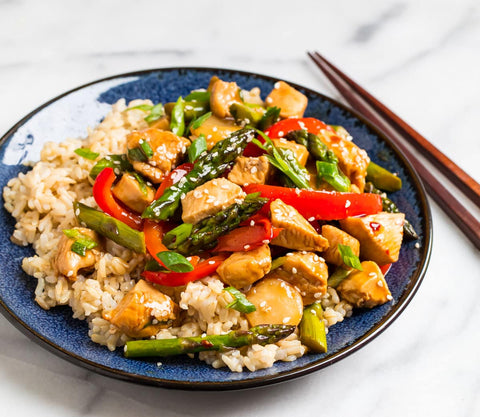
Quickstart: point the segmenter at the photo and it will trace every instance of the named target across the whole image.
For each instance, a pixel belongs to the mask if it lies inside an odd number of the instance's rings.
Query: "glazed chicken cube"
[[[377,214],[360,217],[350,217],[340,221],[341,227],[347,232],[360,241],[360,255],[362,259],[371,260],[381,265],[383,265],[397,261],[403,237],[403,225],[405,217],[404,213],[390,213],[382,212]]]
[[[270,271],[271,265],[271,257],[269,245],[265,244],[256,249],[245,252],[235,252],[224,261],[217,270],[217,272],[223,282],[236,288],[243,288],[251,285],[260,279]]]
[[[322,236],[328,240],[329,247],[322,255],[326,262],[339,266],[344,265],[342,257],[338,249],[338,244],[349,246],[354,254],[354,255],[359,256],[360,250],[360,245],[359,241],[352,236],[345,232],[333,226],[329,225],[323,225],[322,228]]]
[[[145,209],[154,199],[155,192],[152,188],[145,184],[140,184],[133,174],[128,173],[124,173],[117,184],[112,187],[112,192],[115,197],[135,212],[142,213]]]
[[[109,321],[130,337],[137,338],[145,338],[155,335],[159,330],[170,326],[177,317],[178,311],[178,306],[173,302],[171,298],[154,288],[154,286],[144,280],[140,280],[124,297],[117,306],[116,308],[104,314],[104,318]]]
[[[375,262],[369,261],[365,261],[361,263],[363,271],[356,270],[348,275],[338,286],[337,290],[342,298],[356,307],[363,308],[372,308],[392,300],[392,296],[384,277],[379,267]]]
[[[73,229],[80,233],[80,234],[94,241],[99,245],[96,248],[85,251],[85,256],[82,256],[71,250],[71,248],[75,241],[75,238],[70,238],[63,234],[58,245],[58,251],[53,261],[56,271],[65,276],[72,281],[76,281],[79,270],[93,268],[96,262],[96,252],[101,249],[100,239],[96,232],[90,229],[81,227],[77,227]]]
[[[302,118],[308,103],[308,100],[306,96],[283,81],[280,81],[276,83],[274,88],[266,98],[266,103],[267,107],[279,107],[281,110],[279,115],[283,118]]]
[[[238,85],[234,82],[226,82],[219,79],[215,82],[214,82],[211,88],[210,103],[210,108],[214,115],[220,118],[231,116],[229,108],[231,104],[237,102],[241,102]]]
[[[354,144],[353,142],[342,137],[333,132],[324,129],[319,135],[321,139],[329,149],[331,149],[337,157],[339,161],[339,167],[344,174],[350,179],[352,185],[358,187],[359,191],[363,192],[365,184],[365,180],[367,168],[370,162],[370,159],[365,151]]]
[[[213,115],[207,119],[197,128],[192,130],[192,139],[196,138],[203,134],[205,136],[207,144],[207,149],[209,150],[218,142],[224,139],[237,130],[241,129],[241,127],[235,124],[234,119],[221,119]]]
[[[283,229],[276,238],[271,241],[272,244],[291,249],[310,251],[325,251],[328,247],[328,241],[322,236],[318,234],[310,223],[293,207],[286,204],[281,200],[277,199],[271,203],[270,209],[271,211],[271,221],[273,226]]]
[[[276,147],[291,150],[294,156],[300,164],[300,165],[305,166],[309,157],[309,153],[306,147],[302,145],[292,141],[290,141],[284,138],[278,139],[272,139],[272,141]]]
[[[182,217],[183,222],[193,224],[197,223],[203,219],[211,216],[231,205],[237,202],[243,201],[245,194],[240,187],[224,178],[219,178],[209,181],[186,194],[185,198],[181,200],[183,212]]]
[[[190,142],[188,139],[178,136],[171,132],[153,128],[149,128],[144,130],[131,132],[127,137],[127,147],[129,151],[133,149],[139,149],[142,143],[147,143],[153,152],[153,156],[149,157],[147,161],[142,161],[134,160],[129,156],[134,169],[146,177],[154,183],[160,183],[165,177],[182,159]]]
[[[236,159],[235,164],[228,175],[228,180],[240,186],[243,186],[249,184],[266,184],[272,172],[272,169],[266,156],[254,157],[245,157],[241,156]]]
[[[328,276],[328,268],[324,260],[312,252],[296,252],[287,255],[282,266],[272,271],[268,276],[274,276],[282,279],[288,282],[295,287],[296,287],[302,296],[303,302],[306,305],[313,303],[326,293]]]

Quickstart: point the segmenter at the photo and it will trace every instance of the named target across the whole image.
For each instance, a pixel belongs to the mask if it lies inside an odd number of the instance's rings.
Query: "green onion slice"
[[[64,229],[63,232],[68,238],[75,240],[70,249],[72,251],[83,257],[86,255],[86,251],[95,248],[99,244],[89,237],[83,234],[76,229]]]
[[[117,171],[117,170],[121,172],[130,171],[134,169],[131,164],[128,160],[126,155],[121,154],[119,155],[109,155],[99,160],[92,168],[89,175],[93,179],[95,179],[101,171],[105,168],[109,167]]]
[[[233,287],[228,287],[224,289],[224,290],[230,293],[235,299],[225,307],[230,308],[238,311],[244,313],[250,313],[256,311],[256,307],[246,298],[244,294],[237,289]]]
[[[166,268],[173,272],[178,272],[183,273],[192,271],[194,268],[190,262],[182,255],[178,253],[171,251],[164,251],[157,254],[158,258],[162,261]]]
[[[344,263],[346,265],[358,270],[363,271],[359,258],[354,254],[350,246],[346,245],[338,244],[338,249]]]
[[[210,99],[210,92],[206,91],[192,91],[190,94],[185,97],[185,101],[208,102]]]
[[[198,129],[206,120],[212,116],[212,112],[208,112],[203,115],[199,117],[192,123],[191,128],[193,130]]]
[[[150,114],[143,119],[149,124],[161,118],[164,114],[164,110],[163,105],[162,103],[157,104],[151,108]]]
[[[172,132],[178,136],[183,136],[185,130],[184,109],[184,101],[182,97],[179,97],[171,112],[171,117],[170,128]]]
[[[206,140],[205,135],[201,134],[196,140],[194,140],[187,150],[188,154],[189,162],[194,163],[197,159],[203,152],[207,151],[207,144]]]
[[[79,148],[74,150],[74,152],[78,155],[86,159],[91,160],[95,160],[100,154],[96,152],[91,151],[89,148]]]

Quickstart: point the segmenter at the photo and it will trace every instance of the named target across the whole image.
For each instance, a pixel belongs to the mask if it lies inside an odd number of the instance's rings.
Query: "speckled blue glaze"
[[[30,247],[17,247],[9,241],[14,228],[14,221],[4,208],[0,209],[0,288],[0,304],[3,314],[16,326],[34,340],[55,353],[75,363],[104,374],[137,382],[189,389],[228,389],[243,388],[278,382],[308,373],[328,365],[351,353],[375,337],[390,324],[409,302],[422,279],[428,262],[431,242],[431,228],[430,215],[423,189],[410,166],[392,145],[375,129],[343,106],[310,90],[296,86],[310,99],[306,115],[319,118],[330,124],[342,125],[350,132],[359,146],[367,150],[372,160],[399,174],[404,184],[402,190],[391,196],[420,234],[420,249],[415,248],[414,242],[407,242],[402,247],[399,261],[393,265],[386,278],[394,298],[393,302],[371,310],[357,310],[352,317],[332,327],[328,335],[329,352],[325,355],[307,355],[294,362],[276,363],[272,368],[255,372],[232,373],[222,369],[216,370],[197,360],[184,357],[162,359],[163,366],[158,367],[155,362],[130,360],[123,357],[121,349],[113,352],[91,342],[87,335],[86,322],[73,319],[70,307],[59,307],[46,312],[34,302],[35,279],[26,275],[21,268],[21,259],[34,253]],[[263,93],[268,93],[276,80],[260,75],[228,70],[200,68],[154,70],[118,76],[96,82],[69,92],[47,103],[21,121],[4,136],[0,150],[0,185],[2,189],[11,178],[29,169],[20,164],[28,160],[38,160],[41,147],[48,140],[61,141],[68,137],[86,136],[86,127],[99,123],[114,102],[121,98],[131,99],[148,98],[155,102],[175,101],[179,95],[187,95],[190,90],[206,86],[211,76],[215,74],[226,80],[234,80],[244,88],[260,87]]]

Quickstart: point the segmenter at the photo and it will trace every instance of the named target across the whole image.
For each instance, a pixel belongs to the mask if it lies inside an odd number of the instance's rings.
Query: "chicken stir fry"
[[[309,102],[304,93],[280,80],[263,99],[260,89],[244,90],[233,81],[213,77],[207,89],[196,90],[174,102],[141,108],[150,126],[146,129],[132,132],[127,136],[127,154],[110,155],[96,161],[90,175],[95,181],[93,193],[100,211],[77,202],[75,213],[82,227],[65,231],[54,262],[59,273],[74,281],[84,271],[95,267],[97,253],[104,250],[104,238],[145,256],[145,269],[137,283],[113,309],[104,313],[103,317],[131,338],[138,339],[154,337],[160,330],[182,322],[183,317],[168,288],[184,288],[188,283],[213,275],[221,280],[234,299],[228,306],[244,314],[250,325],[252,340],[258,341],[266,331],[274,342],[299,328],[299,339],[313,352],[325,352],[327,339],[321,302],[334,287],[341,300],[356,308],[373,308],[393,300],[386,275],[389,265],[398,260],[404,236],[405,217],[381,190],[383,183],[400,189],[402,181],[382,167],[381,174],[371,175],[377,167],[344,128],[330,125],[311,117],[303,117]],[[218,341],[207,337],[197,346],[180,340],[173,351],[181,353],[212,348]],[[165,348],[156,340],[153,356],[163,356]],[[239,334],[228,333],[228,343],[238,343]],[[134,350],[127,345],[128,356],[143,356]]]

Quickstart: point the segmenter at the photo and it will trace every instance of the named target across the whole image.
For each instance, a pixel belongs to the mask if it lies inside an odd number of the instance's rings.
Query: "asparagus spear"
[[[141,217],[159,220],[165,220],[172,216],[179,206],[181,197],[185,194],[206,182],[219,176],[228,168],[232,166],[238,155],[242,153],[247,144],[254,135],[254,129],[246,128],[235,132],[225,139],[217,143],[212,150],[199,158],[192,171],[176,184],[166,189],[161,197],[153,202],[143,213]]]
[[[308,347],[312,351],[316,353],[327,353],[327,344],[325,326],[323,319],[323,310],[319,302],[316,302],[305,308],[303,314],[302,319],[299,325],[301,343]]]
[[[245,331],[240,330],[232,331],[224,335],[214,335],[168,339],[152,340],[145,340],[127,341],[125,348],[125,356],[128,358],[145,357],[163,357],[212,350],[223,351],[234,348],[256,344],[264,345],[275,343],[280,340],[289,336],[294,331],[296,326],[286,325],[270,325],[264,324],[253,327],[249,330]]]
[[[268,199],[259,197],[259,193],[254,193],[246,196],[243,202],[234,204],[221,211],[216,214],[201,221],[192,227],[189,235],[182,234],[181,238],[176,229],[185,227],[181,225],[167,233],[164,238],[163,243],[170,249],[184,255],[194,255],[203,251],[211,249],[215,247],[220,236],[236,228],[242,222],[246,220],[261,209]]]
[[[394,192],[400,190],[402,187],[402,182],[400,178],[384,168],[372,162],[370,162],[367,168],[367,173],[366,180],[372,183],[378,189],[390,192]]]
[[[365,186],[364,192],[369,193],[379,194],[382,199],[382,207],[383,211],[393,213],[398,213],[399,210],[395,203],[387,197],[385,193],[375,187],[371,182],[367,182]],[[419,237],[412,225],[407,219],[405,219],[403,229],[405,237],[410,240],[415,240],[419,238]]]
[[[75,214],[80,224],[84,224],[89,228],[119,244],[138,253],[146,253],[144,233],[131,228],[122,222],[100,211],[78,202],[74,202],[73,205]]]

